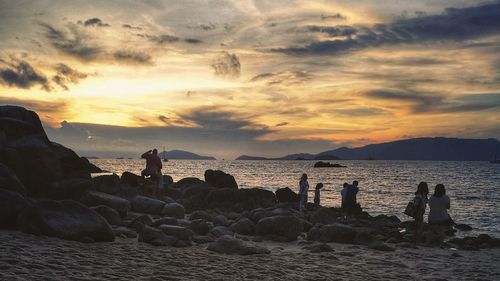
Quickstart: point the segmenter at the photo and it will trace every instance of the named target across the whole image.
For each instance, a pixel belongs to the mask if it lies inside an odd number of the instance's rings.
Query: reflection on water
[[[406,219],[402,212],[408,201],[412,199],[416,187],[420,181],[428,181],[431,194],[436,184],[440,183],[444,184],[451,199],[451,216],[456,222],[469,224],[482,233],[496,234],[500,229],[500,212],[498,208],[500,201],[500,165],[491,164],[486,162],[446,162],[424,161],[341,161],[348,168],[313,168],[314,161],[212,161],[172,160],[164,163],[163,172],[172,176],[176,181],[182,178],[194,176],[203,179],[204,171],[208,169],[219,169],[234,175],[241,188],[258,187],[273,191],[281,187],[289,187],[298,192],[298,181],[302,173],[308,173],[311,188],[310,202],[313,196],[313,188],[319,181],[325,185],[322,191],[322,204],[329,206],[340,206],[340,186],[345,182],[360,181],[358,200],[364,209],[373,215],[380,214],[396,215],[402,219]],[[93,159],[92,162],[103,169],[120,174],[126,170],[139,174],[144,165],[144,160],[136,159]]]

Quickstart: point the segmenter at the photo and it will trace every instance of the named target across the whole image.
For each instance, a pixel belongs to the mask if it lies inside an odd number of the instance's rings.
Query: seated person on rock
[[[153,180],[157,180],[161,174],[162,165],[162,161],[161,160],[157,154],[157,149],[153,149],[148,151],[141,155],[141,158],[146,159],[146,168],[140,172],[143,179],[148,176]]]
[[[428,219],[429,224],[433,225],[450,226],[454,224],[453,220],[452,220],[447,211],[450,207],[450,198],[446,194],[445,188],[443,184],[438,184],[435,188],[434,194],[430,198],[428,202],[430,210],[429,212]]]
[[[358,181],[353,181],[352,185],[348,185],[348,186],[345,191],[345,193],[343,197],[343,210],[347,213],[356,214],[361,213],[361,208],[359,204],[357,202],[357,194],[359,190],[358,185]]]
[[[316,209],[320,207],[320,194],[322,187],[323,189],[323,185],[322,183],[318,183],[316,186],[315,190],[314,201],[314,208]]]

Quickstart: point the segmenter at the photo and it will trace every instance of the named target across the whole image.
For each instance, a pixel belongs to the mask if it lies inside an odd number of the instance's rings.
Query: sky
[[[106,0],[60,0],[16,1],[0,0],[0,104],[20,105],[38,113],[49,137],[75,150],[81,155],[107,157],[136,156],[151,148],[180,149],[227,159],[243,154],[274,157],[299,152],[317,153],[343,146],[357,147],[368,144],[416,137],[437,136],[469,138],[500,138],[500,1],[442,0],[397,0],[385,1],[363,0],[176,0]]]

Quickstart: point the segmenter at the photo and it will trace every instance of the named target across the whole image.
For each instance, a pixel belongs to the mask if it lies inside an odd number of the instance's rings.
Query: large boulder
[[[268,207],[272,206],[277,202],[273,192],[257,188],[247,189],[230,189],[224,188],[222,189],[211,189],[204,193],[200,193],[184,201],[184,205],[188,210],[205,209],[217,209],[215,208],[242,210],[250,210],[262,207]]]
[[[3,132],[8,141],[13,140],[23,137],[27,135],[37,135],[46,136],[45,132],[43,128],[40,120],[38,116],[35,112],[27,110],[25,108],[17,106],[5,105],[7,106],[0,106],[0,124]]]
[[[300,201],[299,200],[299,198],[298,194],[293,191],[288,187],[284,187],[286,188],[280,188],[275,191],[277,201],[279,202],[277,203],[296,202]]]
[[[131,205],[129,201],[120,197],[111,195],[104,193],[93,191],[89,191],[84,194],[80,200],[81,202],[90,207],[98,206],[100,205],[104,205],[112,208],[119,212],[121,216],[126,216],[131,209]]]
[[[162,215],[165,215],[170,217],[174,217],[180,219],[184,218],[185,213],[185,209],[184,206],[178,203],[168,203],[166,204],[165,204],[162,210]]]
[[[81,157],[82,160],[86,163],[89,173],[101,173],[104,171],[92,163],[85,157]]]
[[[136,196],[131,202],[132,209],[134,212],[152,214],[162,214],[165,205],[167,205],[163,201],[143,196]]]
[[[171,187],[175,189],[180,189],[184,191],[192,187],[198,187],[205,188],[210,187],[210,185],[206,183],[206,182],[195,177],[188,177],[182,179],[175,183],[171,184]],[[183,195],[186,196],[186,195],[187,194]]]
[[[13,191],[17,192],[22,195],[26,195],[26,189],[17,176],[11,169],[1,163],[0,164],[0,189],[10,190]]]
[[[138,186],[141,181],[142,181],[142,177],[138,175],[136,175],[130,172],[124,172],[121,177],[121,181],[122,183],[127,184],[131,186]]]
[[[120,181],[120,179],[117,174],[113,173],[112,175],[102,175],[92,178],[92,182],[96,191],[97,191],[109,194],[115,195],[120,192],[121,188]]]
[[[181,226],[169,225],[161,225],[160,224],[159,229],[165,233],[166,235],[175,237],[180,240],[188,241],[192,240],[194,234],[193,231],[187,228]]]
[[[202,219],[206,221],[210,221],[211,222],[213,220],[213,216],[208,213],[208,212],[202,210],[198,210],[191,213],[189,219],[191,220]]]
[[[205,235],[210,231],[210,223],[207,222],[207,221],[200,219],[196,219],[198,220],[194,220],[190,221],[190,223],[189,227],[192,231],[196,233],[196,234]]]
[[[219,170],[212,170],[210,169],[205,171],[204,176],[207,183],[216,188],[221,188],[238,189],[238,185],[235,180],[234,176],[231,175]]]
[[[340,209],[332,208],[320,207],[311,215],[310,220],[310,221],[313,225],[318,224],[332,224],[337,222],[339,217],[341,217],[342,213]]]
[[[170,236],[168,236],[162,231],[152,227],[147,226],[143,227],[139,234],[138,241],[150,244],[154,246],[174,246],[178,240],[174,237]]]
[[[17,192],[9,190],[0,189],[0,228],[10,228],[15,227],[17,219],[19,215],[28,205],[28,203],[24,197]]]
[[[240,219],[231,225],[231,229],[236,233],[244,235],[253,235],[255,230],[255,225],[250,219],[246,218],[242,218]]]
[[[102,241],[114,241],[115,236],[110,226],[105,219],[90,209],[79,202],[68,200],[59,201],[43,200],[30,205],[19,216],[17,222],[18,228],[24,232],[39,235],[45,235],[68,240],[101,242]]]
[[[117,211],[112,208],[111,208],[107,206],[102,205],[95,207],[91,207],[91,209],[106,219],[107,222],[111,225],[117,225],[121,224],[122,221],[120,215]]]
[[[243,255],[264,254],[269,254],[270,252],[268,249],[248,243],[238,239],[231,236],[222,236],[208,246],[207,250],[213,251],[219,253],[234,255]]]
[[[292,216],[274,216],[260,219],[256,226],[256,234],[269,236],[275,240],[288,241],[292,241],[296,240],[303,230],[302,221],[296,217]]]
[[[325,225],[320,228],[318,233],[318,228],[314,227],[309,231],[307,236],[308,240],[318,240],[324,242],[352,243],[356,237],[357,233],[356,229],[350,226],[342,224],[336,223],[335,224]]]
[[[136,230],[136,231],[140,233],[145,226],[152,226],[154,222],[153,222],[152,218],[148,215],[141,215],[137,217],[130,222],[129,227]]]
[[[61,200],[65,199],[78,200],[88,191],[94,189],[94,187],[90,179],[74,178],[76,179],[67,179],[57,182],[50,183],[46,192],[44,196],[57,200]]]
[[[295,209],[287,207],[288,206],[273,206],[275,207],[264,208],[260,208],[252,210],[249,214],[249,218],[253,220],[256,223],[262,219],[267,217],[282,216],[292,216],[296,217],[302,221],[303,217],[301,213]]]

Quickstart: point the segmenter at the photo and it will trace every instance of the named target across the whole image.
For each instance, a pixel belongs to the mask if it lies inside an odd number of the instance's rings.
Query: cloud
[[[349,37],[355,35],[358,31],[357,29],[351,26],[343,25],[337,26],[331,27],[333,26],[324,26],[310,25],[305,27],[306,31],[312,32],[316,32],[325,33],[332,37],[338,37],[345,36]]]
[[[453,113],[470,112],[474,112],[498,108],[500,107],[500,93],[482,93],[478,94],[472,94],[462,95],[451,100],[445,103],[434,109],[434,111],[444,113]]]
[[[340,109],[335,109],[334,112],[340,115],[352,117],[358,117],[375,116],[379,115],[386,114],[389,112],[385,110],[380,108],[372,107],[354,107],[356,108]]]
[[[210,66],[213,68],[215,75],[224,76],[235,77],[239,77],[241,69],[241,65],[239,59],[236,54],[232,54],[224,51],[215,58]]]
[[[423,112],[427,112],[439,105],[444,99],[443,95],[437,94],[422,93],[417,91],[407,90],[385,89],[381,89],[379,90],[373,90],[365,92],[365,96],[369,98],[388,101],[397,101],[408,102],[412,104],[412,111],[415,113]]]
[[[236,113],[228,111],[224,111],[219,109],[215,107],[200,107],[192,109],[190,113],[180,114],[183,119],[196,124],[203,128],[210,129],[227,130],[231,130],[240,129],[254,125],[251,121],[238,117]]]
[[[199,39],[193,38],[186,38],[185,37],[184,42],[191,44],[199,44],[203,43],[203,41]]]
[[[379,24],[369,27],[360,26],[350,28],[355,29],[348,32],[355,36],[344,39],[340,39],[317,41],[312,42],[304,46],[280,48],[272,50],[290,55],[334,55],[343,52],[384,45],[406,43],[416,43],[450,41],[459,41],[477,38],[500,33],[500,2],[488,4],[480,6],[463,8],[448,8],[441,15],[423,16],[398,20],[388,24]],[[342,30],[337,30],[338,27],[312,27],[313,32],[319,31],[328,33],[335,36],[342,34]]]
[[[102,48],[91,42],[90,43],[89,37],[85,32],[79,29],[77,25],[71,23],[67,24],[67,30],[63,30],[57,29],[46,23],[39,23],[45,30],[45,36],[50,42],[52,46],[61,52],[79,59],[85,61],[95,60],[102,52]]]
[[[8,97],[4,97],[0,96],[0,104],[5,105],[12,105],[21,106],[36,112],[43,118],[45,114],[62,114],[66,110],[68,106],[66,102],[62,101],[45,101],[30,99],[19,99]]]
[[[148,54],[144,52],[125,50],[120,50],[122,51],[117,51],[113,53],[113,56],[115,60],[122,62],[124,62],[136,64],[152,64],[152,57]]]
[[[110,25],[106,23],[103,23],[102,20],[96,17],[95,18],[91,18],[86,20],[82,23],[81,21],[78,23],[82,24],[87,27],[89,26],[100,27],[109,27]]]
[[[159,114],[158,119],[166,124],[169,124],[170,118],[167,117],[163,115],[160,115]]]
[[[44,74],[34,69],[32,65],[25,61],[16,59],[10,62],[0,59],[0,62],[8,67],[0,68],[0,82],[8,86],[21,88],[28,89],[34,86],[39,86],[46,91],[50,91],[51,87],[47,78]]]
[[[61,63],[55,65],[55,69],[57,73],[56,75],[52,77],[52,81],[57,84],[62,88],[65,90],[69,90],[68,84],[78,84],[80,80],[84,79],[88,77],[88,73],[79,72],[79,71],[72,68],[65,64]]]
[[[268,86],[280,84],[288,86],[298,84],[300,84],[313,79],[312,75],[306,71],[283,71],[285,72],[262,73],[251,78],[249,82],[258,82],[262,81],[266,82]]]
[[[323,20],[332,19],[336,19],[345,20],[348,18],[340,13],[334,13],[336,14],[326,15],[321,15],[321,19]]]
[[[142,30],[144,29],[138,26],[133,26],[129,24],[122,24],[122,27],[127,29],[136,30]]]
[[[178,37],[171,35],[165,34],[159,35],[139,34],[138,35],[138,36],[147,38],[150,41],[159,44],[166,44],[178,42],[180,40],[179,37]]]
[[[279,127],[285,126],[289,124],[288,122],[283,122],[279,123],[274,126]]]

